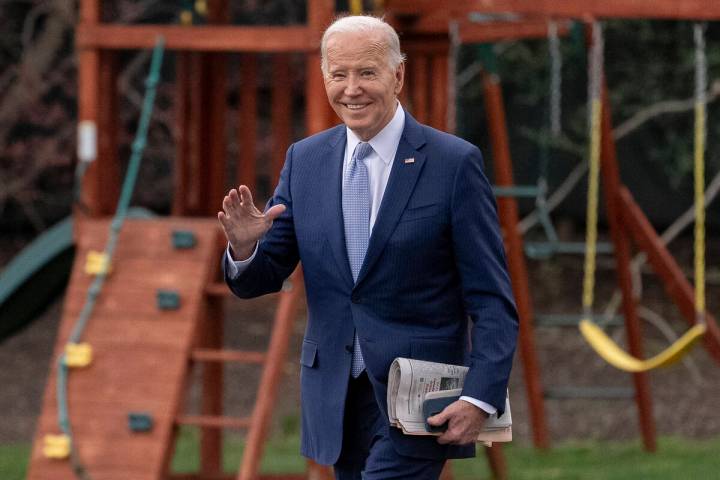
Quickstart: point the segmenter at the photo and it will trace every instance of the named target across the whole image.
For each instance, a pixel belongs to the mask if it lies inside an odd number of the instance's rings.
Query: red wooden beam
[[[460,38],[463,43],[482,43],[537,38],[546,38],[548,34],[548,17],[527,17],[517,21],[500,21],[478,22],[469,20],[466,15],[453,15],[447,8],[418,16],[393,18],[395,26],[403,35],[415,35],[438,34],[447,35],[452,21],[456,21],[460,34]],[[570,20],[561,20],[558,30],[559,35],[566,35],[570,30]]]
[[[493,474],[493,480],[507,480],[508,474],[507,462],[502,449],[502,443],[496,443],[489,447],[485,447],[485,451],[488,461],[490,469]]]
[[[620,210],[622,221],[640,247],[647,255],[650,263],[656,273],[663,282],[666,291],[690,326],[696,324],[694,301],[694,290],[682,271],[634,200],[627,188],[622,188],[619,193],[618,200],[622,206]],[[707,331],[703,339],[706,349],[715,360],[720,364],[720,330],[715,319],[710,313],[706,312]]]
[[[98,96],[98,158],[96,162],[98,197],[97,212],[106,215],[113,214],[119,198],[121,178],[118,159],[118,96],[117,85],[118,67],[117,56],[115,52],[100,52],[100,68]]]
[[[643,358],[642,331],[637,311],[637,300],[633,292],[632,279],[630,268],[630,240],[627,232],[620,223],[621,209],[617,202],[618,192],[621,186],[615,143],[612,131],[611,112],[607,87],[603,78],[602,92],[601,145],[601,170],[603,191],[615,258],[617,283],[622,292],[622,306],[630,353],[637,358]],[[656,432],[652,409],[652,397],[647,372],[632,373],[641,432],[645,449],[650,452],[656,451]],[[587,36],[587,44],[591,43],[589,30]]]
[[[241,77],[240,92],[240,114],[238,135],[240,142],[236,184],[245,184],[254,194],[256,185],[256,155],[257,133],[257,59],[255,54],[242,54],[241,59],[240,72]]]
[[[499,218],[502,226],[510,276],[516,301],[520,324],[519,337],[519,344],[531,420],[534,444],[537,448],[546,449],[550,446],[549,434],[546,421],[540,375],[534,340],[532,299],[525,260],[522,237],[517,228],[519,217],[517,202],[514,197],[500,197],[498,201]],[[512,165],[506,119],[501,87],[497,76],[486,74],[483,77],[483,93],[492,148],[492,162],[497,185],[507,187],[514,186]],[[489,457],[491,465],[496,458]]]
[[[200,210],[201,214],[214,215],[224,194],[225,180],[224,176],[226,159],[225,114],[227,107],[226,81],[227,73],[227,54],[215,52],[202,54],[203,84],[200,91],[192,92],[198,95],[206,106],[203,110],[202,123],[202,144],[206,153],[205,168],[201,168],[204,198]],[[208,362],[203,365],[201,411],[203,415],[223,415],[223,407],[224,364],[220,362]],[[203,346],[210,349],[220,349],[223,345],[223,331],[224,305],[222,297],[207,297],[202,300],[205,306],[203,320],[205,324],[200,336]],[[203,474],[222,473],[223,431],[204,426],[200,433],[200,469]],[[229,0],[216,0],[208,5],[207,21],[215,27],[230,22]]]
[[[203,215],[214,215],[225,193],[225,176],[227,157],[227,145],[225,124],[227,105],[227,70],[228,54],[214,52],[212,53],[203,53],[203,64],[206,86],[198,93],[202,96],[205,107],[205,116],[201,126],[205,155],[203,161],[205,166],[199,170],[202,174],[204,197],[200,211]]]
[[[94,123],[96,134],[96,140],[99,134],[98,127],[99,120],[98,91],[100,87],[100,56],[98,51],[92,50],[79,51],[78,80],[78,120],[81,122],[85,121]],[[100,215],[104,213],[100,204],[100,173],[97,159],[90,164],[83,180],[81,196],[82,203],[86,206],[90,215]],[[81,0],[80,5],[80,15],[83,21],[89,24],[100,20],[98,0]]]
[[[451,9],[454,14],[461,15],[471,12],[490,13],[510,13],[545,15],[550,16],[580,18],[591,16],[598,18],[632,18],[698,20],[720,20],[720,2],[709,0],[460,0],[449,2],[442,0],[386,0],[386,9],[396,15],[413,15],[443,9]]]
[[[308,27],[296,26],[271,27],[265,26],[222,26],[214,25],[190,26],[168,25],[129,25],[91,24],[81,23],[76,29],[76,40],[78,48],[123,49],[145,49],[154,47],[158,35],[165,37],[165,48],[172,50],[188,50],[212,52],[303,52],[315,50],[319,44],[312,41]]]
[[[447,33],[439,34],[420,34],[416,35],[411,33],[401,37],[401,49],[411,57],[418,55],[426,55],[428,56],[446,54],[448,53],[448,37]]]
[[[188,211],[191,172],[189,163],[190,137],[187,131],[191,113],[190,107],[191,71],[189,53],[179,52],[176,57],[176,72],[174,116],[176,129],[179,133],[176,144],[176,154],[174,159],[173,178],[174,185],[173,192],[172,215],[179,216],[186,215]]]
[[[413,72],[409,77],[412,94],[412,113],[419,122],[424,123],[428,123],[428,113],[429,109],[428,104],[429,95],[428,82],[429,76],[428,63],[428,57],[420,54],[417,54],[408,60],[408,68]]]
[[[247,364],[250,363],[263,364],[266,360],[267,356],[265,352],[253,351],[229,350],[223,350],[202,348],[194,350],[191,354],[191,360],[199,362],[235,362]]]
[[[187,201],[188,207],[186,214],[195,215],[201,215],[205,201],[203,177],[207,176],[204,163],[206,154],[203,136],[204,121],[206,117],[206,110],[210,107],[205,103],[202,93],[208,88],[207,77],[204,67],[202,52],[191,52],[187,54],[189,74],[187,87],[188,103],[189,108],[185,134],[188,138],[188,146],[187,159],[189,166],[188,186],[190,190]]]
[[[306,82],[305,86],[306,110],[306,135],[317,133],[330,127],[335,122],[336,117],[327,100],[320,68],[321,62],[319,49],[322,33],[333,21],[335,0],[310,0],[307,7],[308,27],[311,31],[310,38],[310,45],[313,49],[313,53],[309,54],[306,61]]]
[[[286,54],[278,54],[273,56],[271,127],[272,145],[271,178],[272,185],[277,184],[281,170],[284,164],[285,154],[291,140],[291,128],[293,116],[292,107],[292,84],[290,70],[290,57]]]
[[[514,22],[501,22],[484,24],[468,22],[463,22],[459,24],[459,35],[462,43],[487,43],[540,38],[545,40],[548,36],[548,21],[535,20],[534,21]],[[563,36],[567,35],[570,30],[570,21],[560,21],[558,27],[558,35]]]
[[[297,268],[290,278],[292,287],[289,291],[285,290],[280,293],[265,364],[262,374],[252,415],[245,448],[237,480],[253,480],[257,474],[263,453],[265,440],[267,436],[271,418],[275,409],[278,387],[282,376],[287,354],[288,346],[299,303],[303,300],[303,291],[302,269]]]
[[[223,416],[223,377],[224,365],[220,362],[206,362],[203,366],[201,406],[202,416],[209,418]],[[223,432],[211,423],[199,423],[202,427],[200,433],[200,469],[203,474],[213,474],[222,472],[222,456]],[[223,321],[224,315],[222,298],[215,297],[204,299],[205,306],[203,320],[203,326],[200,333],[203,348],[216,349],[222,348],[223,338]],[[232,421],[226,419],[222,421],[233,425]]]
[[[433,56],[431,60],[431,101],[430,105],[431,109],[430,121],[430,125],[435,128],[441,130],[446,131],[447,127],[448,98],[447,94],[448,90],[448,52],[446,48],[444,54]]]

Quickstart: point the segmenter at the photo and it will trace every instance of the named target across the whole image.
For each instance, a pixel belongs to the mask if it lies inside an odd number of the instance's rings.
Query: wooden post
[[[118,107],[118,97],[117,80],[118,76],[117,57],[116,52],[104,51],[100,53],[100,73],[98,125],[98,178],[101,190],[99,209],[103,215],[111,215],[115,210],[118,203],[121,178],[120,174],[118,148],[118,118],[119,114]]]
[[[190,89],[190,70],[189,53],[177,52],[176,57],[175,111],[175,125],[178,132],[173,170],[173,187],[172,215],[181,216],[186,214],[191,188],[190,181],[191,175],[188,158],[190,147],[190,138],[188,129],[190,114],[190,103],[189,99]]]
[[[272,157],[271,184],[276,185],[285,159],[285,155],[291,139],[291,129],[293,116],[292,107],[292,86],[290,70],[289,55],[285,54],[275,54],[273,58],[272,110],[271,115],[273,152]]]
[[[213,416],[221,416],[223,412],[223,362],[203,362],[201,410],[202,415]],[[200,441],[200,471],[202,475],[207,477],[222,473],[222,459],[223,429],[211,427],[202,427]],[[205,314],[203,320],[203,327],[201,331],[203,348],[215,350],[223,349],[223,302],[222,297],[212,297],[208,296],[205,300]]]
[[[531,419],[534,445],[538,448],[544,449],[549,448],[549,438],[544,410],[544,405],[538,364],[535,350],[532,325],[533,317],[532,303],[524,254],[523,241],[517,226],[519,219],[517,203],[514,197],[502,197],[498,199],[499,216],[503,231],[511,279],[517,306],[520,324],[519,336],[521,357]],[[495,183],[500,186],[509,187],[514,185],[512,166],[501,87],[498,76],[484,72],[483,77],[484,96],[492,147],[492,160],[495,176]]]
[[[203,67],[206,85],[200,93],[206,106],[206,118],[201,124],[204,149],[200,171],[203,179],[203,200],[199,215],[214,215],[220,207],[225,191],[225,169],[227,158],[225,127],[225,122],[227,110],[227,93],[226,84],[228,56],[223,52],[203,53]],[[221,25],[229,23],[230,19],[229,0],[216,0],[208,3],[208,9],[207,22],[212,25]]]
[[[641,325],[636,310],[636,299],[633,293],[630,265],[630,244],[628,235],[620,222],[621,213],[617,210],[620,190],[620,179],[612,128],[610,107],[606,85],[603,79],[602,98],[601,168],[606,209],[614,250],[617,278],[622,294],[622,303],[630,353],[637,358],[643,358]],[[654,452],[656,448],[656,433],[652,410],[652,402],[647,372],[632,373],[635,390],[635,395],[644,447],[647,451]]]
[[[448,52],[436,55],[432,57],[431,83],[432,87],[431,104],[431,125],[435,128],[443,131],[447,130],[447,117],[448,107],[447,102],[448,80]]]
[[[238,480],[255,480],[262,456],[270,420],[274,411],[278,387],[285,362],[289,340],[298,305],[302,297],[303,288],[302,271],[298,268],[290,278],[291,290],[281,292],[275,315],[270,343],[253,410],[250,427],[238,477]]]
[[[334,480],[335,477],[333,473],[332,468],[320,465],[311,460],[307,460],[307,480]]]
[[[119,193],[119,169],[117,163],[117,121],[112,117],[118,114],[116,110],[105,111],[104,108],[111,108],[116,105],[115,68],[112,53],[101,54],[98,48],[85,48],[79,49],[78,86],[78,117],[80,122],[93,122],[96,132],[97,158],[90,164],[83,181],[81,196],[82,201],[91,216],[107,215],[114,211]],[[99,0],[82,0],[80,4],[80,25],[97,25],[101,21]]]
[[[226,78],[227,66],[227,55],[223,53],[208,53],[203,55],[203,66],[206,75],[205,79],[206,87],[199,95],[203,100],[206,118],[202,125],[202,144],[205,145],[204,154],[199,157],[201,162],[199,167],[200,179],[194,179],[202,181],[202,201],[199,211],[199,215],[212,215],[219,210],[225,191],[225,168],[227,157],[226,151],[225,118],[227,111]]]
[[[247,185],[254,194],[256,186],[256,155],[257,133],[257,61],[255,53],[241,54],[240,73],[241,77],[240,92],[240,109],[239,130],[238,134],[240,143],[236,183]]]
[[[180,119],[185,121],[183,128],[186,150],[183,154],[188,175],[186,184],[187,194],[185,200],[185,215],[196,215],[200,214],[204,200],[203,191],[202,173],[204,156],[205,155],[202,135],[203,129],[202,124],[206,116],[207,105],[203,101],[201,93],[207,86],[205,71],[203,67],[202,54],[197,52],[186,53],[187,83],[184,87],[187,100],[185,115]]]
[[[320,68],[321,62],[319,47],[322,34],[332,21],[335,6],[333,0],[309,0],[307,8],[308,26],[311,31],[312,41],[314,48],[312,52],[308,54],[306,64],[306,135],[317,133],[329,127],[334,115],[328,103]]]
[[[213,215],[220,207],[224,193],[224,177],[226,157],[225,116],[227,109],[226,85],[227,55],[223,53],[203,53],[198,60],[201,66],[202,82],[199,90],[192,93],[193,97],[202,101],[200,123],[195,125],[198,130],[200,150],[195,158],[200,175],[194,178],[195,182],[200,184],[201,196],[196,215]],[[203,366],[202,400],[201,409],[202,415],[219,416],[223,414],[223,364],[219,362],[207,362]],[[222,474],[223,429],[211,427],[202,427],[200,441],[200,471],[203,476]],[[206,302],[205,328],[203,332],[205,347],[209,349],[223,349],[223,324],[224,314],[222,297],[207,297]],[[208,4],[208,24],[223,24],[229,21],[228,0],[217,0]]]
[[[412,91],[412,112],[417,121],[421,123],[428,123],[428,103],[429,93],[428,82],[429,74],[428,57],[417,52],[409,61],[409,66],[412,73],[410,79],[410,84]]]
[[[494,480],[505,480],[508,478],[507,467],[507,463],[502,448],[502,444],[496,443],[489,447],[485,448],[486,455],[492,472]]]
[[[439,480],[453,480],[454,478],[453,472],[452,465],[450,460],[446,461],[446,462],[439,478]]]

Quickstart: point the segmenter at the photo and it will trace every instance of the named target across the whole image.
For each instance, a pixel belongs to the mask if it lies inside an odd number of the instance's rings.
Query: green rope
[[[155,99],[156,89],[159,80],[164,50],[164,38],[159,35],[153,53],[150,72],[145,83],[146,90],[139,124],[135,140],[132,145],[132,153],[114,218],[111,224],[110,235],[104,252],[109,262],[113,257],[119,234],[125,219],[134,188],[147,139],[147,133]],[[67,385],[68,369],[64,353],[58,358],[57,398],[58,420],[59,426],[63,433],[70,438],[71,462],[76,476],[82,480],[90,479],[78,456],[73,439],[67,397]],[[82,335],[100,294],[107,275],[106,271],[102,271],[95,278],[88,291],[85,303],[67,343],[78,343]]]

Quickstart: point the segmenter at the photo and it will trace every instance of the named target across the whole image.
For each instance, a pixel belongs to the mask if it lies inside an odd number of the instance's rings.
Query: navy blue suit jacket
[[[390,364],[397,356],[470,366],[462,394],[483,400],[502,411],[515,345],[518,325],[493,195],[482,169],[482,155],[473,144],[420,124],[407,113],[403,133],[358,280],[353,282],[345,246],[341,193],[346,130],[344,124],[305,139],[290,147],[279,183],[268,206],[280,203],[288,206],[260,243],[256,257],[236,280],[225,278],[235,294],[246,299],[279,290],[298,262],[302,261],[307,298],[308,320],[301,356],[302,453],[322,464],[334,464],[340,454],[344,407],[350,369],[354,330],[358,335],[365,362],[378,404],[387,422],[387,381]],[[391,426],[390,437],[399,454],[427,458],[452,458],[474,456],[474,446],[440,446],[434,437],[407,436]]]

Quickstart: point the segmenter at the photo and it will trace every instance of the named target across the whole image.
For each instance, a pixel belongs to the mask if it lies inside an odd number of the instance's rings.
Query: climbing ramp
[[[93,480],[135,479],[140,480],[161,478],[169,460],[175,422],[183,399],[188,361],[205,309],[205,290],[218,271],[218,223],[213,219],[168,218],[161,220],[128,220],[123,227],[108,277],[81,340],[92,347],[92,361],[87,367],[69,369],[67,385],[67,405],[76,451],[82,464]],[[61,323],[45,391],[42,412],[38,422],[29,468],[28,480],[75,479],[70,459],[48,458],[44,449],[47,435],[59,435],[57,389],[57,361],[84,305],[93,277],[86,273],[86,260],[90,251],[101,251],[107,242],[110,220],[86,220],[81,223],[77,237],[77,252],[64,304]]]

